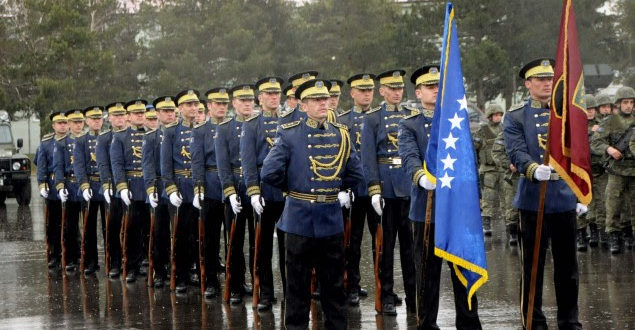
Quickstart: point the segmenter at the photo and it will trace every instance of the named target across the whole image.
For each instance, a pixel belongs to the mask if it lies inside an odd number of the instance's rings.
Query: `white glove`
[[[261,202],[261,198],[260,194],[254,194],[256,195],[252,195],[250,200],[251,202],[251,204],[255,212],[259,215],[261,215],[264,209],[264,199],[262,199],[262,204]]]
[[[58,194],[60,199],[62,203],[66,202],[68,199],[68,192],[66,188],[62,189],[61,189]]]
[[[544,165],[539,165],[535,171],[534,174],[534,178],[539,181],[548,181],[550,178],[551,173],[551,169],[550,166]]]
[[[588,212],[588,208],[587,205],[581,204],[582,203],[577,203],[576,206],[576,212],[577,216],[580,216]]]
[[[201,201],[204,197],[203,198],[203,194],[198,193],[194,195],[193,204],[194,207],[200,210],[202,209]]]
[[[419,183],[419,186],[427,190],[433,190],[436,188],[436,184],[432,182],[428,179],[426,175],[423,175],[419,180],[418,185]]]
[[[130,206],[131,202],[131,195],[129,189],[122,189],[120,192],[120,196],[122,200],[126,206]]]
[[[40,194],[43,198],[47,198],[49,193],[48,189],[46,188],[41,188],[40,190]]]
[[[149,201],[152,208],[156,208],[158,205],[159,200],[158,196],[159,195],[155,192],[148,196]]]
[[[351,205],[351,200],[348,192],[346,191],[340,191],[338,194],[338,198],[340,205],[340,206],[345,208],[350,209]]]
[[[235,194],[233,194],[229,196],[229,200],[231,205],[231,207],[234,213],[237,214],[241,212],[242,208],[240,201],[238,200],[238,196]]]
[[[169,195],[170,203],[174,206],[179,208],[183,201],[182,199],[177,192],[174,192]]]
[[[112,189],[106,189],[105,191],[104,189],[104,193],[103,195],[105,200],[109,205],[111,202],[111,198],[113,194],[113,193]]]
[[[92,197],[92,193],[91,189],[84,189],[82,192],[83,198],[88,202]]]
[[[381,202],[381,196],[380,194],[376,194],[371,196],[371,204],[378,215],[381,216],[383,212]]]

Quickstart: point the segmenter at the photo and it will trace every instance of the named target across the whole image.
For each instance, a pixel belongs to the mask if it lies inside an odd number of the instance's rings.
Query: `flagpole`
[[[547,181],[542,181],[540,186],[539,201],[536,223],[536,232],[533,253],[531,274],[529,295],[528,299],[527,320],[526,329],[532,329],[533,311],[535,296],[537,272],[540,247],[541,243],[541,237],[544,214],[544,208],[547,186]],[[549,147],[551,136],[548,134],[545,149],[543,165],[549,165]]]

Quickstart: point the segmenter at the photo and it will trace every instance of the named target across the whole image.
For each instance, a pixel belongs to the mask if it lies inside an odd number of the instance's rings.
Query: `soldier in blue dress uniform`
[[[203,212],[205,228],[204,258],[207,266],[207,279],[205,297],[212,298],[218,295],[220,291],[220,285],[216,274],[221,271],[218,259],[219,251],[221,226],[224,220],[223,190],[220,181],[216,157],[216,152],[214,140],[220,123],[224,121],[228,109],[229,95],[226,88],[212,88],[206,92],[207,100],[207,108],[209,112],[209,120],[195,126],[192,132],[192,139],[190,143],[190,148],[192,159],[192,172],[194,183],[194,189],[193,206]]]
[[[404,84],[403,77],[405,70],[392,70],[379,74],[376,78],[381,85],[379,90],[384,99],[380,106],[367,112],[364,117],[361,140],[362,161],[372,205],[379,216],[383,215],[383,224],[384,236],[383,247],[384,252],[380,262],[380,276],[382,287],[382,312],[386,315],[396,315],[395,305],[400,302],[393,291],[393,271],[394,257],[393,252],[397,236],[399,236],[402,271],[406,296],[406,304],[409,312],[415,312],[415,272],[412,260],[412,233],[408,218],[410,198],[410,181],[402,165],[402,161],[398,153],[398,124],[400,120],[414,111],[402,108],[401,103]],[[382,197],[385,201],[385,208],[380,207]]]
[[[261,182],[260,172],[265,158],[273,146],[278,126],[279,111],[282,79],[277,77],[266,77],[259,80],[255,86],[258,91],[258,97],[262,110],[260,114],[250,116],[243,125],[240,143],[240,153],[245,183],[250,202],[255,212],[261,216],[261,242],[257,267],[260,278],[260,297],[258,311],[270,310],[274,297],[273,274],[271,265],[272,257],[274,228],[282,213],[284,206],[284,198],[281,190],[266,183]],[[284,241],[282,232],[278,231],[278,246],[280,269],[284,269]],[[282,283],[285,284],[286,280],[285,274],[281,270]]]
[[[305,71],[293,75],[287,80],[291,86],[287,93],[290,92],[294,95],[297,88],[303,83],[309,80],[315,79],[318,75],[318,71]],[[296,106],[283,114],[280,117],[279,123],[282,124],[292,122],[297,120],[306,118],[306,115],[299,105],[296,97]]]
[[[148,208],[145,203],[147,197],[144,185],[142,169],[142,147],[145,130],[143,126],[145,119],[145,114],[147,101],[139,99],[127,102],[125,106],[129,118],[130,126],[126,128],[114,131],[113,138],[110,148],[110,158],[113,175],[113,182],[116,189],[116,193],[121,199],[128,213],[128,224],[124,224],[127,235],[124,248],[127,255],[127,262],[123,265],[127,274],[126,283],[135,282],[137,275],[145,275],[145,271],[141,269],[141,262],[144,257],[143,242],[144,238],[143,229],[150,220]]]
[[[337,121],[337,115],[343,111],[339,107],[339,103],[341,95],[341,89],[344,83],[340,80],[334,79],[330,79],[329,81],[331,85],[329,92],[330,97],[329,97],[328,101],[329,115],[328,119],[331,123]]]
[[[74,150],[76,138],[82,134],[84,122],[84,117],[80,109],[74,109],[66,112],[65,115],[70,123],[70,132],[63,136],[57,137],[54,151],[55,185],[59,197],[62,203],[65,203],[66,209],[66,225],[62,234],[66,248],[66,261],[67,259],[66,271],[70,272],[75,270],[80,257],[79,217],[81,209],[82,196],[79,190],[79,184],[75,176],[73,167],[74,157]]]
[[[298,100],[296,99],[294,93],[293,86],[292,84],[288,84],[287,86],[283,88],[282,93],[285,97],[285,102],[284,102],[282,114],[286,114],[287,112],[291,111],[296,108],[298,104]]]
[[[411,81],[415,86],[416,97],[421,101],[422,110],[404,118],[400,123],[399,130],[399,153],[408,176],[411,180],[411,199],[409,217],[412,222],[414,242],[414,263],[416,272],[417,324],[417,329],[440,329],[436,323],[439,307],[439,294],[442,259],[434,255],[434,214],[431,218],[429,244],[426,248],[424,241],[424,226],[427,201],[427,189],[434,189],[434,185],[424,176],[423,163],[430,134],[433,114],[437,97],[439,77],[439,67],[435,65],[427,65],[416,70],[411,76]],[[467,291],[453,270],[452,265],[448,262],[453,287],[456,312],[456,324],[458,329],[481,329],[478,314],[477,298],[473,296],[470,311],[467,301]]]
[[[366,184],[363,180],[352,189],[354,196],[352,204],[350,246],[346,252],[346,265],[348,280],[348,304],[353,305],[359,305],[359,296],[367,296],[367,291],[360,287],[360,272],[359,267],[361,256],[361,246],[364,228],[366,220],[371,237],[371,247],[374,262],[375,246],[375,236],[378,216],[372,209]],[[348,126],[353,146],[358,152],[361,147],[361,131],[362,121],[366,112],[370,110],[375,86],[374,80],[376,75],[369,73],[360,73],[350,77],[347,81],[351,89],[350,93],[354,103],[351,109],[338,114],[337,122]]]
[[[159,127],[145,133],[142,149],[142,161],[144,184],[150,205],[155,215],[154,231],[149,235],[153,235],[153,249],[152,253],[154,274],[148,274],[148,276],[154,276],[154,284],[155,288],[160,288],[164,286],[167,281],[168,268],[170,255],[170,233],[169,202],[163,194],[163,186],[161,182],[160,153],[164,130],[166,126],[174,122],[176,105],[172,96],[163,96],[153,100],[153,105],[157,116]]]
[[[306,329],[309,320],[311,268],[316,268],[320,287],[320,298],[325,317],[325,328],[330,329],[346,329],[346,297],[343,285],[344,262],[343,233],[343,220],[340,207],[351,204],[346,189],[354,187],[363,177],[359,157],[351,142],[347,126],[327,122],[327,105],[329,81],[311,80],[300,85],[296,91],[296,95],[307,114],[307,118],[282,125],[274,145],[265,160],[261,173],[263,182],[288,192],[283,213],[277,227],[285,233],[287,286],[285,300],[285,327],[289,329]]]
[[[541,58],[530,62],[521,69],[519,74],[530,94],[530,98],[521,104],[512,107],[504,117],[504,131],[506,151],[512,164],[522,173],[514,201],[514,207],[518,208],[520,213],[520,224],[519,233],[522,268],[521,293],[521,312],[523,328],[526,322],[536,228],[540,186],[542,181],[547,181],[547,187],[537,273],[532,325],[534,329],[547,329],[546,318],[542,311],[542,290],[545,258],[549,239],[553,257],[554,278],[558,309],[557,317],[559,329],[583,329],[578,319],[578,271],[576,255],[576,210],[583,205],[576,205],[577,199],[566,183],[548,165],[542,165],[547,138],[550,111],[549,102],[551,96],[553,75],[553,59]]]
[[[110,271],[107,275],[111,278],[115,278],[119,276],[120,272],[122,254],[120,236],[121,221],[123,213],[122,201],[119,197],[114,195],[114,184],[112,170],[110,160],[110,150],[113,134],[113,130],[121,130],[126,127],[127,121],[126,111],[123,102],[114,102],[109,104],[105,107],[111,127],[112,128],[101,132],[97,139],[96,146],[96,153],[99,175],[102,186],[100,192],[108,205],[110,215],[109,224],[106,229],[108,238],[105,248],[108,249],[110,257]]]
[[[54,132],[48,134],[43,137],[38,151],[37,178],[40,195],[46,200],[48,211],[48,226],[46,230],[50,251],[48,269],[54,269],[59,267],[61,259],[61,246],[60,242],[61,234],[61,203],[55,188],[54,178],[55,172],[54,153],[56,141],[66,136],[68,129],[67,119],[61,111],[51,112],[49,117]]]
[[[233,106],[236,111],[236,117],[227,119],[219,124],[215,141],[216,157],[220,180],[223,188],[223,197],[228,203],[235,216],[236,226],[234,239],[231,249],[231,260],[227,260],[230,264],[232,276],[230,285],[231,294],[230,303],[235,304],[241,303],[243,295],[251,293],[251,286],[244,285],[245,277],[245,260],[243,252],[243,248],[245,237],[245,224],[249,233],[249,255],[248,260],[253,282],[253,258],[254,236],[253,210],[251,203],[242,201],[249,201],[243,175],[240,153],[240,139],[244,122],[252,115],[255,95],[252,84],[241,84],[233,87],[230,91]],[[232,222],[233,215],[229,214],[225,217],[228,222]],[[227,222],[225,228],[231,228],[231,224]]]
[[[99,268],[98,264],[97,243],[97,216],[99,211],[101,219],[102,238],[105,237],[105,208],[103,196],[99,193],[101,186],[96,157],[96,148],[97,140],[103,124],[103,107],[99,106],[90,106],[83,111],[88,131],[76,139],[75,143],[73,168],[77,181],[80,185],[80,190],[85,203],[89,203],[87,223],[84,232],[86,236],[84,245],[85,251],[85,265],[84,274],[88,275],[92,274]]]
[[[178,212],[178,224],[175,251],[176,265],[177,269],[176,288],[177,294],[186,292],[188,282],[196,286],[198,279],[198,272],[196,267],[192,268],[198,261],[198,247],[193,240],[194,236],[198,231],[197,223],[198,213],[192,204],[194,192],[191,167],[192,163],[190,146],[192,131],[199,104],[199,91],[189,89],[180,92],[176,97],[176,105],[179,110],[181,117],[179,121],[166,126],[163,135],[163,140],[160,153],[161,175],[164,185],[164,194],[169,200],[174,212]]]

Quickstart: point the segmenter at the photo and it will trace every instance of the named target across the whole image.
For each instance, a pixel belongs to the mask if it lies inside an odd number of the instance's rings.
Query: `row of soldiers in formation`
[[[588,133],[591,150],[591,158],[593,177],[593,199],[588,208],[588,213],[578,216],[577,251],[586,251],[588,244],[592,247],[600,246],[616,254],[620,253],[624,246],[631,251],[633,244],[633,229],[635,225],[629,179],[617,178],[633,176],[633,153],[629,147],[629,141],[634,141],[632,115],[628,105],[620,106],[620,102],[635,97],[633,89],[628,86],[618,90],[614,99],[606,94],[592,95],[587,93],[584,102],[587,109],[588,125]],[[501,215],[506,225],[508,242],[511,246],[517,246],[518,210],[512,206],[520,174],[510,162],[505,151],[505,144],[502,128],[503,109],[497,105],[489,105],[485,112],[488,122],[482,125],[473,135],[475,148],[478,155],[479,170],[482,194],[481,201],[484,235],[491,236],[491,220],[494,215]],[[615,159],[605,151],[610,146],[616,146],[622,156]],[[612,175],[611,184],[607,184]],[[542,137],[545,142],[547,137]]]
[[[57,267],[66,253],[66,270],[72,271],[81,262],[87,275],[97,271],[96,216],[100,211],[106,246],[108,276],[117,277],[122,268],[129,283],[144,272],[145,250],[153,270],[149,275],[157,287],[176,281],[175,292],[186,292],[188,283],[202,284],[209,299],[219,294],[220,284],[216,274],[223,269],[218,257],[222,223],[231,243],[226,255],[226,289],[231,291],[230,303],[238,304],[253,289],[245,283],[244,231],[249,232],[248,264],[252,279],[258,278],[258,310],[268,310],[275,301],[271,263],[274,229],[277,233],[280,265],[285,301],[285,325],[290,328],[307,326],[312,270],[318,279],[327,328],[345,328],[346,321],[345,304],[359,305],[359,297],[368,293],[359,286],[360,245],[365,224],[370,230],[377,271],[379,312],[393,316],[402,299],[393,292],[393,252],[398,235],[407,312],[417,314],[419,326],[436,326],[441,260],[423,242],[426,190],[433,188],[421,169],[438,89],[439,67],[431,64],[418,69],[410,77],[421,106],[417,109],[402,106],[405,70],[393,70],[377,75],[362,73],[347,79],[354,106],[348,111],[336,111],[343,82],[317,79],[317,71],[302,72],[289,78],[289,87],[282,89],[283,79],[268,76],[255,83],[212,89],[205,93],[206,102],[196,90],[185,90],[175,96],[158,97],[151,105],[142,99],[51,114],[54,133],[44,137],[38,156],[38,179],[41,195],[47,199],[47,236],[51,269]],[[457,310],[457,322],[472,328],[480,328],[475,295],[468,309],[466,290],[455,273],[451,272]],[[383,100],[379,107],[371,108],[376,80]],[[84,235],[77,235],[81,205],[85,205]],[[112,130],[101,131],[103,111],[107,111]],[[483,217],[490,220],[487,201],[484,197]],[[230,101],[237,115],[226,118]],[[492,122],[499,120],[498,110],[487,115]],[[256,97],[262,111],[252,114]],[[507,167],[516,172],[512,153]],[[203,264],[212,276],[200,276]],[[280,104],[281,93],[286,96],[284,111]],[[376,241],[377,228],[383,229],[383,235]],[[531,100],[514,110],[533,105]],[[199,216],[205,226],[197,228]],[[535,76],[520,76],[528,81]],[[89,129],[84,134],[84,119]]]

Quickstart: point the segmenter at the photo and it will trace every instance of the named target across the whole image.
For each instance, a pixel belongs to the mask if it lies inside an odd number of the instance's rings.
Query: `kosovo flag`
[[[478,175],[469,123],[457,33],[453,6],[449,2],[446,7],[446,14],[442,50],[439,88],[428,147],[425,157],[424,168],[427,178],[436,183],[435,218],[435,254],[453,263],[455,272],[467,290],[468,304],[471,310],[471,299],[476,290],[487,281],[488,276],[479,201]]]

